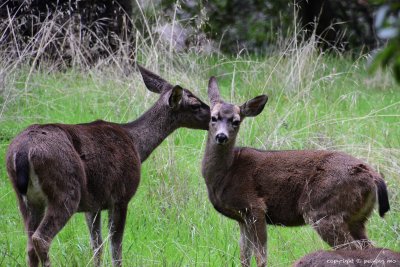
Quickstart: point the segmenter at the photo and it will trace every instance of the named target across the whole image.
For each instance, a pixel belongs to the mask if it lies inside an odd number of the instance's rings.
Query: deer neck
[[[159,103],[156,104],[136,120],[129,123],[122,125],[127,130],[133,141],[136,145],[136,147],[140,156],[141,162],[144,162],[148,157],[166,137],[179,127],[177,122],[171,114],[172,110],[165,106]]]
[[[202,174],[205,179],[207,184],[211,184],[218,181],[225,176],[227,172],[232,165],[234,160],[234,152],[235,140],[232,140],[229,144],[223,145],[219,145],[214,142],[213,138],[209,133],[204,156],[202,163]]]

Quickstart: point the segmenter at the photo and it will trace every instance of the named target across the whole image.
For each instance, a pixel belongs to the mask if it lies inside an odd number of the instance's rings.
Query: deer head
[[[235,141],[241,123],[245,117],[254,117],[261,113],[268,99],[267,95],[260,95],[244,103],[243,105],[239,106],[225,102],[221,99],[216,78],[212,76],[209,81],[208,92],[208,96],[211,103],[211,120],[209,124],[209,136],[219,145],[224,145]]]
[[[146,86],[152,92],[160,94],[160,100],[167,108],[167,112],[171,112],[171,118],[172,116],[179,127],[184,127],[196,129],[202,129],[207,130],[210,116],[210,108],[187,89],[185,89],[178,85],[174,86],[157,75],[139,65],[138,66]]]

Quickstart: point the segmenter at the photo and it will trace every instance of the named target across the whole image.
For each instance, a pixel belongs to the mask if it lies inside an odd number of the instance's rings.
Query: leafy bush
[[[379,51],[374,57],[373,62],[370,67],[370,71],[373,72],[380,66],[384,68],[392,68],[393,73],[395,78],[398,83],[400,83],[400,3],[396,2],[392,2],[394,3],[385,4],[381,6],[377,12],[375,25],[377,32],[378,37],[382,39],[387,41],[386,47]]]

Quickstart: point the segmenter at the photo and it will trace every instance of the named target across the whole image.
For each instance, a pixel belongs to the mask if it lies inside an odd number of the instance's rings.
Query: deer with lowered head
[[[254,117],[261,113],[268,99],[265,94],[248,101],[240,106],[228,103],[221,99],[216,79],[211,76],[208,87],[208,94],[211,104],[211,116],[206,147],[202,165],[202,174],[205,179],[210,200],[217,211],[239,223],[240,231],[240,258],[243,266],[249,266],[253,252],[258,266],[267,265],[266,250],[267,235],[266,230],[267,224],[275,225],[294,226],[309,224],[314,228],[324,241],[333,247],[350,248],[372,247],[366,234],[364,225],[373,210],[377,194],[379,202],[379,213],[382,217],[389,209],[389,205],[386,184],[380,175],[364,162],[342,152],[315,150],[283,151],[264,151],[247,147],[235,147],[235,141],[242,121],[247,117]]]
[[[70,125],[66,124],[56,124],[32,125],[15,137],[8,149],[6,160],[8,174],[16,193],[28,237],[27,248],[29,266],[38,266],[40,262],[44,266],[50,266],[49,251],[50,245],[54,237],[64,226],[75,212],[85,212],[86,221],[90,232],[91,244],[94,251],[94,264],[100,266],[103,242],[101,232],[101,210],[108,210],[110,239],[113,266],[122,266],[122,240],[129,201],[135,193],[139,184],[141,164],[162,141],[177,128],[184,127],[207,130],[210,113],[209,107],[187,89],[172,85],[155,74],[139,66],[145,85],[150,91],[160,94],[159,99],[149,110],[136,120],[126,124],[120,124],[98,120],[90,123]]]
[[[292,267],[316,267],[320,266],[353,267],[363,267],[367,266],[382,267],[396,267],[400,266],[400,253],[388,249],[382,248],[368,248],[370,249],[358,250],[346,250],[326,251],[322,250],[314,252],[305,256],[294,263]]]

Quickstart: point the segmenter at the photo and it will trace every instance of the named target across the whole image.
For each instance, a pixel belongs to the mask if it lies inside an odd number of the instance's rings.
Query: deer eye
[[[240,124],[240,120],[235,120],[233,121],[232,122],[232,126],[234,127],[238,127]]]
[[[191,109],[194,111],[198,111],[199,110],[201,105],[197,104],[193,105],[191,105]]]
[[[217,117],[213,116],[211,118],[211,122],[213,123],[217,122]]]

